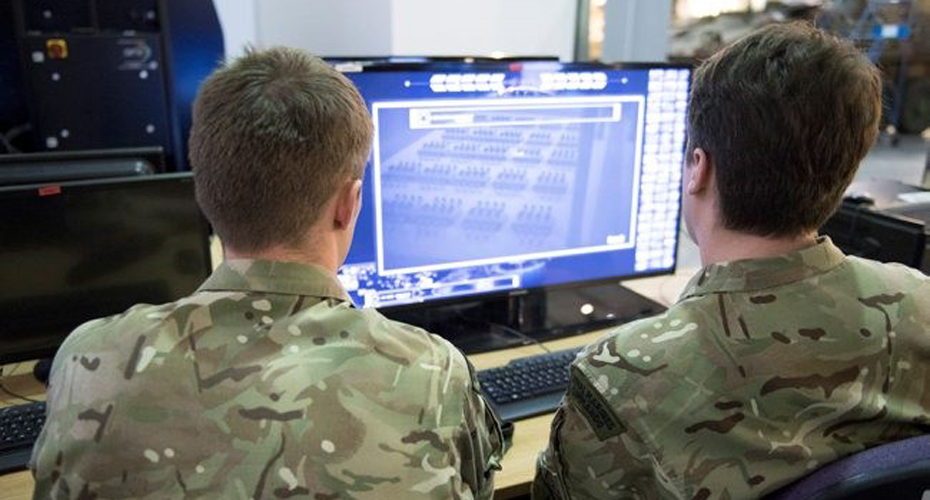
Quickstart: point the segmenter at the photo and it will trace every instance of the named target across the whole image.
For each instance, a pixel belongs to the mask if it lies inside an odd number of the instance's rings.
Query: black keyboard
[[[568,386],[570,365],[583,347],[569,349],[516,359],[501,367],[479,371],[477,375],[483,392],[503,421],[516,420],[554,411],[558,406]]]
[[[28,463],[33,446],[45,422],[46,412],[46,405],[44,401],[14,406],[0,408],[0,473],[25,469]]]

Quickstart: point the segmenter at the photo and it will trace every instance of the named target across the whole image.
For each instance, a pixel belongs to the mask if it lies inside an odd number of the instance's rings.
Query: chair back
[[[898,441],[868,449],[833,462],[765,497],[765,500],[864,500],[871,499],[894,500],[930,500],[930,434]]]

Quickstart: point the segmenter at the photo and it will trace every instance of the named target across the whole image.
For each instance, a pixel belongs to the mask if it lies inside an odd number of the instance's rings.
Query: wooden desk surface
[[[502,464],[503,469],[495,476],[495,498],[504,499],[527,494],[535,473],[536,456],[547,446],[552,414],[547,414],[516,422],[512,446],[505,455]],[[665,305],[673,303],[692,273],[686,269],[671,276],[644,279],[625,283],[627,287]],[[37,399],[44,399],[44,389],[31,375],[32,363],[25,363],[18,365],[10,365],[14,371],[6,371],[3,380],[4,387],[14,393]],[[30,471],[21,471],[0,476],[0,500],[21,500],[31,498],[34,484]],[[531,345],[468,356],[478,370],[503,365],[514,358],[545,353],[540,347]],[[606,332],[598,331],[545,343],[548,349],[557,350],[591,343]],[[7,394],[0,394],[0,406],[24,403],[21,399],[12,398]]]

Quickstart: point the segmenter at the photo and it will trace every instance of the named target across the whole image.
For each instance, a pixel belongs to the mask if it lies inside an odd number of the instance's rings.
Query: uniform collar
[[[728,292],[751,292],[802,280],[829,271],[843,262],[845,257],[842,251],[833,244],[829,237],[820,236],[814,246],[773,258],[740,260],[710,265],[704,268],[693,277],[683,292],[680,300],[711,293]]]
[[[256,292],[311,296],[336,299],[352,303],[342,285],[330,271],[318,265],[264,260],[237,259],[224,261],[200,287],[197,291],[233,291]]]

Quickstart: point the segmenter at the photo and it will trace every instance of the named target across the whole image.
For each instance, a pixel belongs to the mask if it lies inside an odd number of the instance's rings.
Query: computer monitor
[[[505,56],[499,57],[475,55],[443,56],[409,55],[392,55],[380,56],[363,55],[359,56],[323,56],[323,60],[333,65],[348,63],[357,63],[362,65],[413,64],[455,63],[462,64],[480,63],[491,64],[502,62],[559,62],[558,56]]]
[[[545,63],[374,68],[347,74],[369,104],[375,127],[373,150],[364,178],[363,205],[351,251],[339,277],[357,304],[364,307],[393,307],[557,287],[600,283],[675,271],[690,71],[688,67],[658,64],[613,66]]]
[[[339,71],[349,73],[365,71],[396,71],[415,70],[427,67],[435,73],[440,68],[445,72],[454,72],[460,69],[466,72],[476,64],[485,65],[515,64],[558,63],[558,56],[509,56],[496,58],[489,56],[418,56],[414,55],[402,56],[394,56],[326,56],[322,58]]]
[[[159,146],[131,148],[116,148],[101,150],[94,150],[28,153],[0,155],[0,186],[59,182],[112,177],[126,177],[140,175],[148,175],[164,172],[166,166],[164,150]]]
[[[0,305],[0,364],[51,355],[71,330],[88,320],[120,313],[137,303],[162,303],[178,299],[194,291],[210,272],[207,225],[196,203],[190,174],[167,175],[0,188]]]
[[[898,262],[917,269],[923,268],[927,243],[927,229],[923,221],[889,210],[873,210],[866,206],[847,201],[844,201],[820,230],[821,234],[828,235],[838,247],[848,254],[884,262]]]

